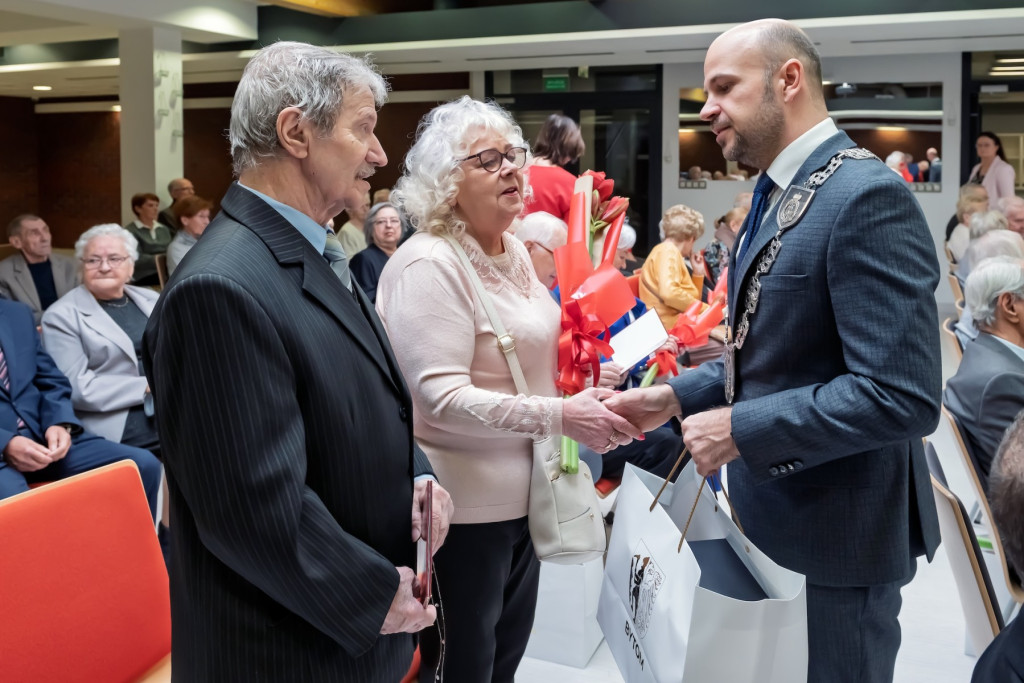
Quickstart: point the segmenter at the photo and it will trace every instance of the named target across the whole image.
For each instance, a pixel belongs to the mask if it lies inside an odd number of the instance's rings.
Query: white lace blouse
[[[454,523],[475,523],[501,521],[526,516],[531,466],[532,439],[561,433],[561,402],[554,384],[560,312],[547,290],[537,281],[525,247],[511,235],[503,235],[504,253],[497,257],[487,256],[469,235],[459,238],[507,330],[515,338],[516,350],[532,395],[518,394],[488,317],[476,297],[469,277],[451,246],[444,239],[421,233],[411,238],[389,260],[380,278],[376,305],[414,400],[414,434],[428,456],[442,485],[451,493],[456,509]]]

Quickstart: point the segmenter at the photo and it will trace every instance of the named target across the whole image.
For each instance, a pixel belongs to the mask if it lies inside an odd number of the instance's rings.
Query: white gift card
[[[614,351],[612,360],[624,368],[630,368],[647,357],[663,345],[668,339],[668,334],[656,312],[649,309],[646,313],[611,338],[610,343]]]

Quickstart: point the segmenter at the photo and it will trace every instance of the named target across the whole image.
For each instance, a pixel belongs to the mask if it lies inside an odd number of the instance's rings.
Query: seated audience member
[[[913,177],[907,168],[906,157],[905,153],[898,151],[894,151],[886,157],[885,162],[886,166],[902,177],[905,182],[913,182]]]
[[[134,270],[135,284],[142,286],[150,286],[159,284],[155,260],[156,255],[165,253],[173,237],[171,229],[157,220],[159,209],[159,198],[153,193],[138,193],[131,198],[131,207],[137,218],[124,227],[136,238],[138,245],[138,256]]]
[[[705,267],[713,283],[717,281],[723,268],[728,265],[730,254],[739,230],[745,220],[748,210],[741,208],[733,208],[717,221],[713,240],[706,246],[703,252]]]
[[[27,491],[30,483],[62,479],[118,461],[131,460],[138,466],[151,511],[154,515],[161,478],[161,465],[153,455],[145,450],[107,440],[84,430],[73,409],[70,384],[40,344],[30,309],[22,303],[0,300],[0,313],[5,323],[0,351],[0,441],[3,445],[3,457],[0,461],[0,499]]]
[[[957,214],[959,221],[950,235],[947,244],[956,262],[962,259],[972,237],[971,220],[974,215],[987,213],[988,199],[982,199],[977,193],[961,197],[957,204]],[[982,234],[987,230],[979,226],[978,232]],[[988,225],[987,220],[984,225]]]
[[[210,213],[212,205],[209,201],[195,195],[191,195],[175,203],[174,210],[180,229],[168,247],[166,253],[168,274],[172,274],[185,255],[197,242],[202,235],[211,220]]]
[[[367,214],[364,223],[364,234],[368,244],[367,248],[358,252],[351,260],[351,273],[371,302],[375,302],[378,281],[387,261],[394,253],[403,234],[403,226],[399,212],[390,202],[375,204]]]
[[[78,280],[75,262],[67,256],[53,253],[49,226],[40,217],[30,214],[23,214],[16,217],[9,223],[7,231],[10,244],[21,252],[0,261],[0,296],[26,304],[33,310],[34,324],[38,325],[43,311],[55,301],[77,285]]]
[[[170,228],[172,232],[176,234],[181,228],[178,216],[174,210],[175,207],[180,200],[194,195],[194,188],[192,182],[185,178],[176,178],[168,184],[168,192],[171,198],[171,204],[160,212],[158,216],[158,221],[162,224]]]
[[[694,165],[689,168],[687,175],[689,180],[693,181],[702,179],[703,172],[700,166]]]
[[[1015,417],[1002,439],[992,465],[989,493],[992,521],[999,533],[1008,565],[1019,575],[1024,575],[1024,493],[1024,412]],[[979,657],[971,679],[971,683],[1021,683],[1024,679],[1024,619],[1018,614],[998,635]]]
[[[923,160],[918,163],[918,172],[915,177],[916,182],[928,182],[929,169],[930,165],[927,160]]]
[[[999,254],[986,254],[984,249],[980,254],[975,246],[979,240],[990,234],[1004,233],[1003,238],[1015,244],[1015,240],[1010,237],[1014,233],[1008,229],[1008,222],[1004,214],[999,211],[994,210],[972,214],[969,222],[970,238],[968,245],[961,258],[957,261],[954,273],[963,286],[974,264],[979,263],[982,259]]]
[[[744,209],[748,212],[750,211],[752,199],[752,192],[742,192],[735,195],[733,208],[740,208]]]
[[[982,206],[977,210],[987,211],[989,206],[989,198],[987,190],[981,185],[974,183],[969,183],[962,186],[959,191],[958,198],[958,208],[961,200],[968,199]],[[945,238],[948,243],[954,229],[961,223],[961,218],[959,210],[957,210],[947,224],[945,232]]]
[[[1001,198],[998,202],[998,208],[1006,216],[1008,229],[1024,236],[1024,199],[1016,196]]]
[[[640,298],[648,308],[656,311],[666,329],[672,329],[680,314],[684,312],[695,302],[701,301],[705,270],[703,260],[699,252],[693,252],[694,241],[704,233],[704,219],[700,213],[682,204],[669,207],[658,226],[663,240],[652,249],[640,273],[639,284]],[[689,363],[696,364],[719,357],[724,346],[713,338],[706,345],[686,350],[689,355]],[[693,270],[692,276],[685,259],[689,260]]]
[[[719,170],[713,171],[712,178],[714,180],[727,180],[725,173]],[[733,178],[727,178],[730,180]]]
[[[43,344],[58,367],[70,379],[72,404],[83,425],[91,431],[109,440],[159,453],[159,444],[148,383],[141,365],[142,336],[159,294],[150,289],[128,285],[137,255],[137,245],[133,236],[116,224],[91,227],[77,241],[75,247],[83,266],[83,284],[60,299],[42,317]]]
[[[375,191],[372,196],[372,205],[375,205],[388,202],[390,201],[391,188],[382,188]]]
[[[337,236],[347,257],[351,259],[368,245],[364,230],[365,219],[371,207],[371,199],[368,191],[359,205],[346,211],[349,220],[337,232]]]
[[[1009,230],[995,230],[983,235],[970,243],[967,251],[958,266],[957,277],[963,272],[964,276],[960,281],[965,285],[967,276],[970,274],[971,264],[978,264],[987,259],[998,256],[1007,256],[1019,259],[1024,259],[1024,239],[1018,234]],[[970,307],[965,304],[955,328],[955,332],[962,347],[977,338],[978,330],[973,320]]]
[[[1002,256],[980,262],[968,278],[965,297],[979,331],[978,337],[967,346],[956,374],[948,380],[942,401],[960,423],[968,446],[976,458],[982,483],[986,485],[991,461],[1004,430],[1024,406],[1024,260]]]
[[[554,250],[567,243],[567,225],[562,219],[542,211],[526,215],[521,221],[514,235],[525,245],[538,280],[549,290],[554,286],[557,274],[555,269]]]

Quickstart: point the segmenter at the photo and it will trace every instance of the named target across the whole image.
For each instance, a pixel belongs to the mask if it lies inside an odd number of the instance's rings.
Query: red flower
[[[611,197],[614,190],[614,180],[606,177],[605,173],[588,170],[582,175],[586,176],[588,175],[593,177],[593,187],[598,193],[600,201],[597,203],[605,202]]]

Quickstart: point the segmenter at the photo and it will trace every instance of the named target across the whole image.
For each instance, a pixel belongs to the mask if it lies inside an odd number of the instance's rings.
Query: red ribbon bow
[[[562,332],[559,339],[559,373],[556,384],[561,391],[568,394],[575,394],[583,390],[586,376],[582,369],[590,365],[595,382],[600,375],[600,359],[602,355],[609,357],[613,354],[613,348],[599,336],[608,334],[608,328],[596,314],[584,312],[579,301],[573,299],[563,300],[561,322]]]
[[[648,362],[648,368],[652,367],[656,364],[658,368],[657,373],[659,377],[670,374],[674,376],[678,374],[677,359],[670,349],[663,349],[657,351],[653,359]]]

